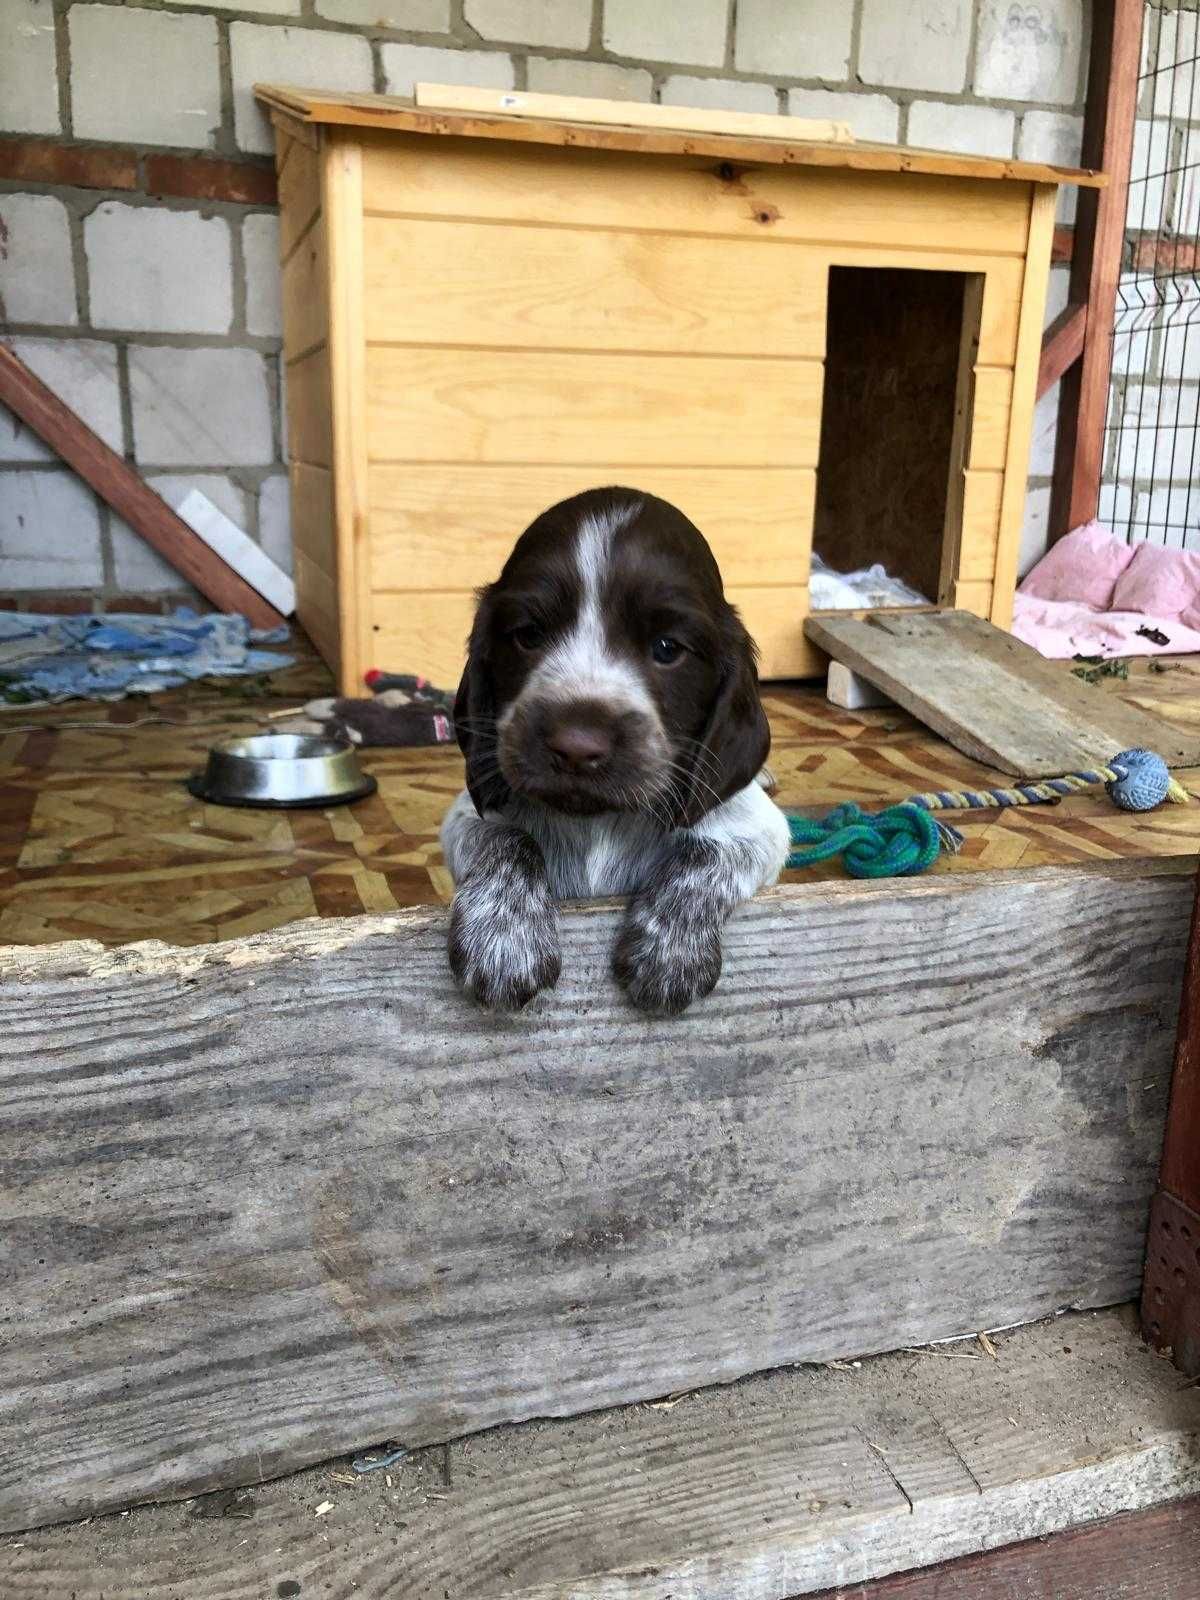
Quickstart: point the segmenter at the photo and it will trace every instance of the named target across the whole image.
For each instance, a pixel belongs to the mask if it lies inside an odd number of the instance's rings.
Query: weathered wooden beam
[[[189,583],[224,612],[240,612],[256,627],[272,628],[284,620],[281,614],[199,537],[157,493],[6,346],[0,343],[0,401],[10,409],[52,449]]]
[[[666,1406],[621,1408],[563,1421],[522,1424],[412,1454],[390,1471],[355,1479],[340,1462],[254,1488],[254,1516],[198,1518],[167,1505],[27,1533],[0,1546],[0,1584],[5,1600],[269,1600],[290,1594],[333,1600],[658,1600],[777,1600],[843,1585],[836,1600],[875,1600],[872,1576],[921,1567],[880,1593],[927,1600],[1198,1600],[1195,1503],[1179,1506],[1182,1549],[1165,1548],[1175,1523],[1167,1508],[1148,1513],[1159,1547],[1130,1518],[1101,1531],[1093,1519],[1200,1492],[1200,1388],[1183,1391],[1171,1366],[1149,1358],[1120,1311],[1066,1315],[995,1337],[995,1362],[976,1343],[879,1357],[851,1369],[781,1369],[737,1385],[692,1392]],[[947,1567],[930,1565],[980,1550],[987,1553]],[[1037,1538],[1038,1543],[997,1551],[996,1545]]]
[[[1084,346],[1087,318],[1087,305],[1068,305],[1052,322],[1043,337],[1036,392],[1038,400],[1058,382],[1070,366],[1079,359]]]
[[[1048,531],[1052,540],[1097,516],[1116,298],[1124,239],[1144,9],[1143,0],[1096,0],[1092,14],[1092,40],[1081,160],[1106,172],[1110,182],[1102,189],[1079,189],[1074,235],[1069,300],[1087,307],[1086,333],[1081,357],[1064,374],[1060,395]]]
[[[66,946],[0,949],[0,1160],[6,1205],[0,1275],[0,1530],[263,1477],[390,1436],[418,1446],[524,1417],[568,1414],[726,1380],[783,1363],[832,1359],[1021,1321],[1068,1305],[1101,1306],[1135,1295],[1159,1154],[1192,888],[1192,864],[1168,861],[786,887],[747,906],[728,931],[724,977],[712,998],[678,1021],[650,1021],[626,1007],[607,971],[618,912],[599,905],[563,915],[563,981],[526,1016],[496,1021],[457,995],[447,977],[443,912],[307,923],[209,948]]]
[[[1158,1193],[1155,1198],[1148,1235],[1142,1303],[1142,1321],[1144,1334],[1155,1347],[1171,1352],[1177,1365],[1191,1376],[1200,1375],[1200,901],[1193,915],[1179,1017],[1176,1050]]]

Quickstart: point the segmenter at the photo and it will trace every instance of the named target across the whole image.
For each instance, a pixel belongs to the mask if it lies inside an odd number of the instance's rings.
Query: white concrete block
[[[120,398],[117,351],[115,345],[93,340],[18,338],[10,340],[15,354],[44,382],[114,451],[123,454],[124,444]],[[18,422],[14,415],[0,408],[0,461],[55,461],[58,457],[34,433]]]
[[[308,88],[342,89],[368,93],[373,87],[373,70],[370,45],[366,39],[349,33],[234,22],[229,29],[236,143],[244,150],[271,153],[274,147],[270,120],[252,95],[254,82],[278,82]]]
[[[181,146],[196,149],[213,147],[221,121],[217,23],[212,17],[97,4],[75,5],[68,12],[71,59],[71,100],[74,131],[77,137]]]
[[[538,46],[549,46],[570,49],[585,49],[590,41],[592,14],[591,0],[497,0],[464,0],[463,13],[465,23],[484,39]]]
[[[685,3],[649,3],[645,0],[604,0],[602,36],[605,49],[617,55],[673,63],[719,66],[725,61],[730,0],[689,0]]]
[[[169,333],[228,333],[233,315],[232,252],[229,224],[225,219],[153,205],[138,206],[106,200],[83,220],[92,323],[95,327]]]
[[[1165,207],[1166,195],[1164,173],[1175,164],[1170,157],[1170,123],[1160,120],[1139,119],[1135,123],[1131,162],[1131,177],[1127,215],[1127,227],[1130,232],[1147,231],[1154,232],[1171,219]]]
[[[1192,488],[1169,488],[1163,485],[1152,485],[1149,489],[1138,492],[1132,514],[1127,509],[1124,517],[1119,519],[1115,531],[1128,532],[1133,542],[1145,541],[1177,549],[1196,548],[1200,525],[1200,493]]]
[[[332,21],[368,28],[386,28],[427,32],[448,32],[450,28],[450,0],[316,0],[316,10],[319,15]],[[243,0],[230,0],[241,7]]]
[[[1031,478],[1049,478],[1053,471],[1060,384],[1055,384],[1037,403],[1034,410],[1028,474]]]
[[[54,10],[50,0],[5,0],[0,7],[0,130],[39,134],[59,133],[61,127],[58,104]]]
[[[53,195],[10,193],[0,195],[0,238],[4,246],[0,253],[0,325],[35,323],[51,325],[76,325],[78,317],[68,213],[62,202]]]
[[[155,593],[184,590],[191,587],[177,570],[164,559],[120,518],[110,513],[109,524],[114,563],[114,577],[118,588],[131,593]],[[148,475],[146,482],[173,507],[194,489],[198,489],[236,523],[244,525],[246,510],[245,496],[233,481],[221,474],[195,474],[191,475]]]
[[[890,698],[869,681],[840,662],[831,659],[827,674],[827,700],[832,704],[843,709],[854,710],[889,706],[895,704]]]
[[[0,496],[0,587],[15,589],[74,589],[95,587],[103,582],[99,511],[93,493],[70,471],[14,471],[4,474],[4,489]]]
[[[1164,9],[1160,10],[1159,35],[1152,66],[1160,69],[1177,62],[1177,71],[1157,71],[1152,87],[1151,109],[1153,116],[1187,121],[1196,120],[1200,114],[1200,83],[1196,82],[1196,58],[1200,50],[1200,20],[1194,11]]]
[[[530,57],[527,62],[527,86],[530,92],[560,94],[645,102],[650,101],[653,84],[652,74],[645,69],[621,66],[615,63],[566,59]]]
[[[1200,421],[1200,390],[1193,385],[1173,383],[1132,385],[1126,393],[1116,467],[1116,480],[1128,482],[1135,480],[1182,483],[1195,476],[1195,464],[1192,459],[1194,435]]]
[[[279,259],[279,222],[276,213],[256,213],[247,216],[242,223],[242,237],[245,278],[245,309],[247,332],[257,336],[277,338],[282,336],[281,270]]]
[[[793,116],[831,119],[848,124],[857,138],[880,143],[897,143],[899,131],[899,105],[884,95],[845,93],[810,89],[794,88],[788,91],[788,111]]]
[[[449,49],[401,44],[385,44],[380,48],[386,92],[410,96],[416,82],[425,82],[507,89],[515,86],[512,57],[500,52]]]
[[[1046,303],[1044,317],[1044,326],[1048,327],[1067,305],[1070,291],[1070,268],[1066,265],[1056,265],[1051,268],[1048,278]]]
[[[982,0],[979,17],[974,88],[979,95],[1014,100],[1074,104],[1080,88],[1081,43],[1084,27],[1082,0]]]
[[[1045,554],[1048,547],[1048,525],[1051,490],[1048,486],[1031,486],[1026,492],[1024,514],[1018,554],[1018,574],[1023,578]]]
[[[143,347],[130,349],[128,358],[136,460],[163,467],[196,463],[200,466],[267,465],[274,459],[269,392],[264,358],[254,351],[235,348],[184,349]]]
[[[739,70],[786,77],[840,81],[847,78],[850,54],[853,6],[841,0],[739,0],[736,14],[735,63]]]
[[[1013,112],[991,107],[924,101],[915,101],[910,108],[907,143],[912,146],[936,150],[1005,157],[1012,157],[1015,134],[1015,116]]]
[[[662,89],[661,104],[763,113],[778,113],[778,97],[775,89],[768,84],[725,79],[680,75],[668,77]]]
[[[1098,506],[1098,519],[1113,532],[1123,534],[1129,526],[1134,512],[1134,496],[1128,484],[1107,481],[1101,484]]]
[[[288,474],[279,472],[264,479],[259,492],[258,515],[258,534],[260,544],[273,561],[290,575],[293,569],[293,550],[290,523],[290,492]]]
[[[1017,154],[1020,159],[1075,167],[1080,164],[1083,121],[1081,117],[1055,112],[1031,110],[1024,113],[1018,139]],[[1057,215],[1059,222],[1068,225],[1074,221],[1078,191],[1071,184],[1060,188]]]
[[[965,86],[972,13],[972,0],[863,0],[858,72],[862,82],[883,87],[958,92]]]
[[[1161,371],[1164,377],[1194,382],[1200,380],[1200,300],[1193,285],[1189,293],[1172,306],[1171,319],[1160,331],[1159,344]],[[1132,354],[1125,357],[1124,370],[1139,376],[1145,371],[1145,366],[1136,364],[1136,347]]]

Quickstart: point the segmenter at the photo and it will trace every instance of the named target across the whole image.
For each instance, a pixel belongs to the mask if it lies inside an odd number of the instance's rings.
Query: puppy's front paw
[[[634,1006],[651,1014],[677,1016],[696,1000],[707,996],[717,984],[722,964],[720,921],[704,915],[665,916],[650,897],[637,896],[631,901],[614,950],[613,963],[614,974]]]
[[[482,1006],[495,1011],[517,1011],[529,1003],[540,989],[553,987],[558,982],[561,966],[557,912],[546,888],[540,883],[507,884],[494,876],[468,876],[458,888],[452,906],[449,943],[450,966],[456,979]]]

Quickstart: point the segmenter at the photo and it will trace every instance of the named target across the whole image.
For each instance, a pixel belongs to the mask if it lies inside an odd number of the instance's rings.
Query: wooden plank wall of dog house
[[[705,161],[362,132],[362,186],[370,639],[376,659],[455,681],[476,586],[491,579],[524,524],[553,499],[602,482],[628,482],[676,501],[706,533],[762,651],[764,676],[787,676],[813,670],[819,658],[803,638],[823,376],[825,289],[830,265],[893,265],[977,273],[984,278],[976,424],[969,468],[977,484],[970,527],[994,551],[1023,281],[1029,186],[933,178],[723,165]]]
[[[326,222],[322,211],[322,133],[277,112],[274,116],[281,221],[280,246],[284,323],[284,350],[293,558],[297,616],[324,658],[337,673],[341,661],[343,628],[338,606],[337,547],[333,499],[333,443],[329,369]]]

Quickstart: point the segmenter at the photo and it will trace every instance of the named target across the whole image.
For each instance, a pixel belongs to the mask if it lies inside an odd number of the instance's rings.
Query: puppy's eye
[[[684,647],[676,640],[668,636],[659,636],[652,641],[651,648],[651,654],[654,661],[658,664],[665,666],[671,665],[678,660],[683,653]]]
[[[528,624],[513,630],[510,637],[519,650],[526,653],[532,653],[542,648],[546,640],[545,630],[535,624]]]

